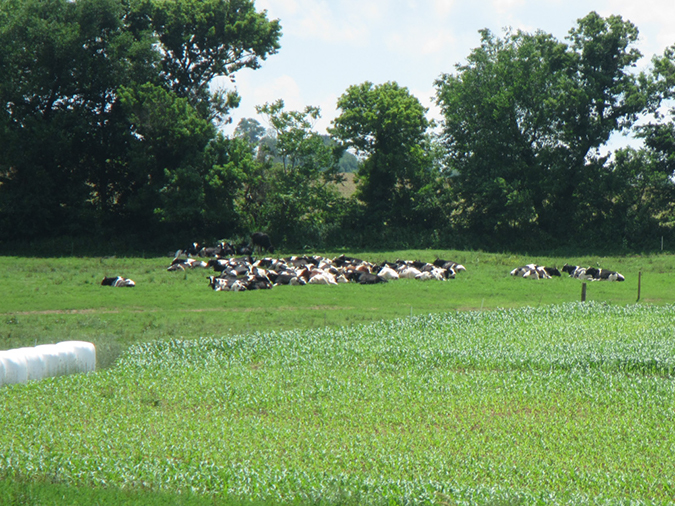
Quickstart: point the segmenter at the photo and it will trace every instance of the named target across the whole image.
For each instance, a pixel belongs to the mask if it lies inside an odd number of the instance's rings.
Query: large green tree
[[[428,184],[430,175],[428,153],[423,147],[429,123],[426,117],[426,108],[404,87],[392,81],[376,86],[371,81],[349,87],[338,101],[339,114],[329,132],[346,147],[352,148],[363,161],[358,174],[357,196],[365,205],[372,223],[405,226],[416,222],[415,208],[419,190]]]
[[[0,209],[4,231],[27,236],[76,228],[90,217],[91,182],[95,172],[104,173],[115,169],[110,161],[119,136],[115,123],[119,118],[112,108],[118,87],[129,80],[146,80],[152,76],[152,47],[149,41],[139,40],[124,30],[122,4],[113,0],[50,1],[38,0],[3,0],[0,5],[0,102],[4,105],[0,111]],[[132,64],[131,54],[141,61]]]
[[[144,228],[153,223],[200,223],[209,212],[197,208],[215,199],[205,197],[219,185],[207,190],[203,184],[213,176],[206,150],[216,139],[215,123],[227,121],[229,108],[237,105],[238,95],[212,89],[214,77],[232,78],[240,68],[257,68],[262,60],[279,49],[280,25],[267,19],[266,12],[257,12],[252,0],[129,0],[0,0],[0,102],[6,105],[0,110],[0,219],[4,236],[76,233],[95,226],[107,228],[116,223]]]
[[[444,115],[443,130],[451,181],[454,224],[484,236],[517,231],[525,233],[542,232],[544,237],[571,238],[580,226],[589,237],[590,224],[599,226],[610,202],[603,198],[604,185],[610,185],[611,169],[598,151],[613,134],[629,127],[655,101],[648,89],[645,77],[634,72],[635,63],[642,56],[635,47],[639,32],[634,25],[618,16],[602,17],[592,11],[570,31],[565,43],[544,32],[507,31],[502,39],[483,29],[481,45],[472,51],[465,64],[457,65],[455,74],[444,74],[436,81],[437,99]]]
[[[274,142],[263,142],[260,146],[260,163],[266,167],[266,175],[259,182],[266,190],[258,208],[265,211],[258,214],[257,226],[267,228],[277,242],[302,246],[321,243],[325,239],[326,228],[336,221],[341,199],[334,184],[343,180],[339,170],[339,163],[342,153],[341,147],[327,142],[313,127],[320,116],[320,109],[310,106],[301,111],[287,111],[282,100],[257,107],[257,112],[267,119]]]
[[[675,97],[675,45],[666,49],[663,55],[654,57],[648,85],[659,99],[652,108],[654,113],[649,121],[635,127],[636,137],[643,140],[643,146],[638,148],[625,148],[617,151],[611,165],[615,179],[614,206],[614,218],[612,222],[628,243],[656,246],[662,237],[669,236],[672,240],[675,229],[675,108],[666,112],[655,106]]]
[[[234,136],[237,137],[246,139],[250,143],[252,147],[256,147],[262,138],[266,135],[267,131],[256,119],[250,118],[242,118],[237,125],[234,131]]]
[[[172,89],[180,98],[187,98],[191,105],[197,108],[210,119],[227,120],[227,114],[230,108],[239,104],[239,98],[236,92],[226,92],[214,91],[211,86],[215,77],[222,77],[234,80],[235,73],[244,68],[257,69],[266,58],[278,51],[281,28],[278,20],[268,20],[266,11],[257,12],[253,0],[140,0],[140,4],[134,8],[138,18],[140,14],[148,15],[148,22],[160,45],[161,51],[161,76],[167,89]]]

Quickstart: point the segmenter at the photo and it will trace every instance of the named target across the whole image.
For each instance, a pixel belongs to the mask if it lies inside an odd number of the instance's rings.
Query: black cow
[[[340,267],[348,265],[358,265],[363,263],[363,260],[355,257],[350,257],[343,254],[333,259],[333,265]]]
[[[363,284],[371,284],[384,283],[388,282],[387,279],[368,272],[362,272],[358,277],[358,283]]]
[[[222,242],[214,247],[207,247],[201,248],[197,254],[201,257],[217,257],[222,258],[234,255],[235,251],[234,247],[230,243]]]
[[[175,259],[183,255],[187,257],[194,257],[198,256],[199,252],[203,248],[198,242],[194,242],[189,247],[182,249],[177,250],[175,254]]]
[[[261,232],[257,232],[252,234],[251,238],[252,240],[252,246],[255,252],[256,248],[260,253],[264,250],[267,252],[272,253],[274,252],[274,248],[268,235]]]
[[[554,276],[561,277],[561,273],[556,267],[552,267],[544,266],[543,268],[549,276]]]

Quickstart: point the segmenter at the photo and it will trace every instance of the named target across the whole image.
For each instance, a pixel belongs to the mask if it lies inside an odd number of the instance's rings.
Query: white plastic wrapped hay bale
[[[36,345],[35,349],[41,354],[45,367],[45,377],[54,377],[59,375],[60,365],[62,361],[61,354],[59,347],[55,344]]]
[[[4,373],[2,384],[8,384],[23,383],[27,382],[27,373],[26,362],[24,354],[18,350],[10,350],[0,351],[0,359],[3,363]]]
[[[95,370],[96,362],[96,351],[93,343],[81,341],[65,341],[57,344],[60,350],[67,354],[68,360],[67,374],[87,372],[91,372]]]
[[[44,378],[70,374],[91,372],[95,370],[96,362],[96,352],[93,343],[81,341],[66,341],[60,343],[0,351],[0,386],[7,384],[24,383],[30,380],[36,380]]]
[[[59,355],[59,359],[56,376],[69,375],[78,372],[76,368],[76,353],[74,348],[68,344],[58,343],[55,345]]]
[[[26,363],[27,381],[43,379],[45,377],[46,369],[43,357],[39,350],[34,347],[23,347],[15,351],[22,352]]]

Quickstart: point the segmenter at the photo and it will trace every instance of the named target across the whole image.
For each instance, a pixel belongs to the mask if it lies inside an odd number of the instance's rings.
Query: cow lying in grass
[[[135,283],[132,279],[125,278],[118,276],[114,277],[104,277],[101,283],[102,286],[126,287],[135,287]]]
[[[540,266],[536,264],[527,264],[527,265],[520,267],[514,269],[510,272],[511,276],[520,277],[531,279],[550,279],[554,276],[561,276],[560,272],[557,268],[553,267]]]
[[[452,269],[455,273],[461,271],[466,271],[466,268],[462,265],[456,262],[439,259],[436,259],[433,263],[434,266],[439,267],[443,269]]]
[[[621,274],[615,271],[600,268],[592,267],[585,268],[580,266],[574,266],[566,264],[562,268],[563,272],[567,273],[572,277],[584,280],[596,281],[600,280],[611,281],[624,281],[625,277]]]
[[[205,268],[209,266],[208,262],[202,261],[198,261],[192,258],[175,258],[167,269],[169,271],[185,271],[186,269],[201,268]]]
[[[625,277],[621,274],[615,271],[605,269],[597,268],[587,268],[586,271],[586,275],[590,276],[592,280],[622,281],[625,281]]]
[[[215,291],[246,291],[264,289],[272,289],[272,282],[265,276],[252,274],[243,278],[239,278],[235,276],[228,275],[224,276],[211,276],[207,278],[209,281],[209,285]]]

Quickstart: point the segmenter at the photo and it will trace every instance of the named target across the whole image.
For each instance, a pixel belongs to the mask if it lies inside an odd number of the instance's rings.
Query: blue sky
[[[241,118],[255,118],[264,124],[264,119],[256,115],[255,106],[282,98],[288,110],[300,110],[309,105],[321,107],[322,118],[316,125],[317,131],[324,131],[336,114],[336,100],[349,86],[367,81],[377,84],[392,80],[407,88],[430,110],[428,116],[438,118],[438,110],[433,106],[434,82],[442,73],[452,73],[456,63],[463,63],[471,50],[480,44],[479,30],[487,28],[501,37],[506,27],[532,32],[540,29],[562,40],[580,19],[593,10],[604,16],[619,15],[635,24],[640,32],[639,49],[644,56],[639,68],[647,67],[651,58],[675,43],[675,0],[341,0],[256,0],[257,10],[267,10],[269,19],[280,19],[283,33],[279,52],[271,56],[255,71],[245,69],[236,74],[236,84],[224,83],[225,87],[235,86],[242,98],[241,106],[232,113],[233,122],[225,131],[230,133]]]

